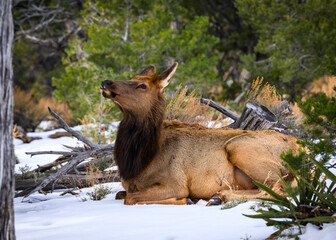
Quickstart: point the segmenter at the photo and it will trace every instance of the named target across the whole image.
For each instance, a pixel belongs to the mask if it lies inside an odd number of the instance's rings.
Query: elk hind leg
[[[219,205],[225,202],[229,202],[235,199],[254,199],[260,196],[260,191],[257,189],[251,189],[249,190],[235,190],[237,191],[229,190],[222,190],[214,194],[208,202],[206,206],[212,206]]]

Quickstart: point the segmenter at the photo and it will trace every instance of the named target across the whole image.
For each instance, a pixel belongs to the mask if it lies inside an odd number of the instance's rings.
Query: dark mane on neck
[[[114,155],[119,169],[120,175],[124,180],[127,180],[135,177],[145,168],[146,168],[153,159],[160,147],[160,141],[164,116],[164,100],[161,94],[159,93],[158,99],[154,102],[150,111],[144,118],[143,120],[138,120],[134,112],[124,112],[124,117],[119,126],[115,144]]]

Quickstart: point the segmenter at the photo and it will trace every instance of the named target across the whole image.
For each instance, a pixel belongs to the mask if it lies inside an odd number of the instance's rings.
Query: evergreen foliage
[[[64,54],[64,50],[67,46],[68,39],[72,37],[75,33],[76,26],[74,22],[78,17],[82,5],[81,0],[70,0],[66,1],[54,0],[21,0],[19,1],[13,1],[13,11],[14,21],[15,39],[13,51],[14,81],[15,85],[26,91],[31,91],[37,99],[43,96],[52,96],[53,88],[51,84],[52,77],[59,77],[62,72],[64,67],[62,64],[61,59]]]
[[[335,74],[336,30],[334,26],[336,19],[336,0],[313,0],[303,1],[291,0],[281,1],[259,0],[237,0],[236,5],[240,16],[245,24],[252,27],[257,35],[258,41],[253,54],[246,55],[241,58],[243,62],[243,67],[247,68],[252,74],[251,79],[254,79],[259,76],[265,77],[271,84],[277,86],[277,89],[284,89],[291,96],[292,100],[297,96],[302,94],[302,90],[313,80],[325,74]]]
[[[177,84],[182,81],[207,92],[207,88],[216,81],[217,72],[214,67],[218,59],[218,53],[211,51],[213,47],[218,42],[217,38],[206,33],[209,23],[207,17],[195,16],[191,18],[187,16],[187,9],[181,6],[178,1],[173,0],[167,1],[156,1],[149,4],[142,1],[87,1],[82,12],[82,19],[80,23],[86,34],[85,38],[75,38],[66,50],[66,55],[63,59],[65,70],[61,77],[53,79],[53,85],[58,88],[53,92],[57,99],[63,101],[68,101],[75,117],[81,117],[97,103],[100,97],[99,87],[102,80],[111,79],[129,79],[137,73],[145,65],[154,64],[158,67],[158,71],[162,71],[175,61],[179,62],[179,69],[173,82]]]
[[[220,84],[222,87],[217,93],[219,99],[234,99],[237,95],[243,91],[245,82],[241,74],[242,69],[239,65],[241,56],[245,54],[252,54],[257,41],[256,35],[250,24],[243,24],[242,20],[238,14],[238,10],[235,6],[235,0],[210,0],[212,1],[204,0],[199,1],[187,0],[183,0],[182,3],[189,11],[189,15],[205,16],[209,18],[209,33],[219,38],[219,42],[215,46],[214,50],[219,52],[220,57],[216,65],[221,82]]]

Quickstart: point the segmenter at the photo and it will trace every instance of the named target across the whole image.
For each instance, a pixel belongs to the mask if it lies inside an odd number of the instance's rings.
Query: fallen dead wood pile
[[[48,191],[56,189],[60,189],[79,188],[91,187],[93,182],[96,184],[100,183],[115,182],[120,182],[120,177],[118,171],[108,171],[98,174],[66,174],[61,176],[52,184],[47,185],[43,189],[44,191]],[[16,195],[16,197],[24,196],[32,191],[36,186],[41,184],[45,177],[40,177],[42,178],[16,180],[15,185],[16,183],[15,190],[23,190]]]

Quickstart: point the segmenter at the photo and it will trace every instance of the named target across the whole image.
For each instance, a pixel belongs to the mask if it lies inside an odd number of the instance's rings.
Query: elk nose
[[[112,85],[112,82],[110,80],[106,80],[101,83],[101,88],[103,89],[106,87],[104,86]]]

